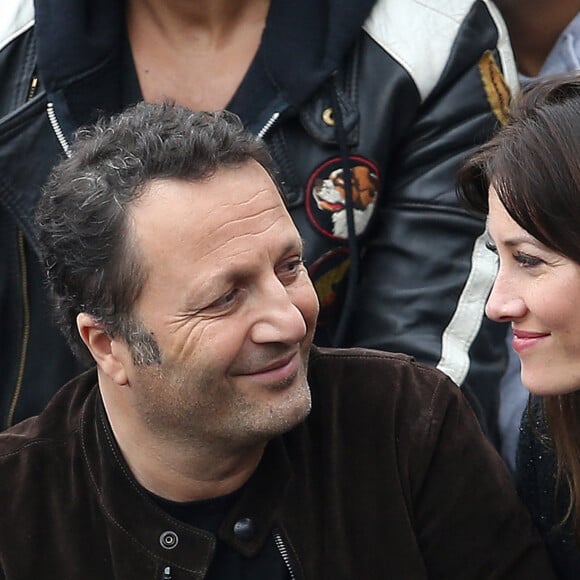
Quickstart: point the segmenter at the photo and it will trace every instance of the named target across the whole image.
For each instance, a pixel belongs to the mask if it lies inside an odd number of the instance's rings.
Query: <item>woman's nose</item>
[[[500,270],[492,288],[485,310],[487,317],[498,322],[506,322],[523,317],[527,313],[527,308],[524,300],[515,290],[513,283],[501,274]]]

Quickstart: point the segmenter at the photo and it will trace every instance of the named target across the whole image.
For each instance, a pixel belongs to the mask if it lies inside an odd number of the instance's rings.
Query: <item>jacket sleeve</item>
[[[386,32],[371,19],[367,26],[378,43],[384,34],[384,49],[407,70],[408,81],[414,84],[417,100],[415,114],[400,132],[386,162],[389,169],[384,176],[377,217],[360,264],[360,277],[355,310],[351,319],[351,336],[355,345],[411,354],[421,361],[441,369],[458,385],[469,382],[491,419],[495,420],[495,400],[491,400],[504,367],[503,327],[484,320],[484,305],[495,275],[495,257],[485,249],[483,235],[485,224],[460,207],[455,194],[455,173],[467,154],[490,136],[502,120],[509,95],[509,83],[515,78],[512,55],[495,9],[484,2],[456,2],[467,6],[461,21],[447,19],[424,8],[422,14],[401,13],[401,23],[394,22]],[[414,21],[417,28],[415,42],[408,48],[396,36],[397,26],[405,28],[405,17]],[[400,109],[408,116],[409,99],[400,97],[400,102],[390,106],[394,114]],[[449,56],[437,65],[429,55],[442,52]],[[375,14],[374,20],[395,20],[398,14]],[[409,10],[419,10],[417,2],[408,2]],[[441,66],[440,74],[433,76],[433,67]]]
[[[548,580],[555,577],[546,551],[526,509],[517,497],[514,485],[504,463],[482,434],[471,410],[458,390],[445,379],[433,393],[430,420],[420,434],[409,427],[409,436],[416,446],[409,456],[413,516],[416,533],[431,578],[458,578],[507,579],[511,580],[537,578]]]

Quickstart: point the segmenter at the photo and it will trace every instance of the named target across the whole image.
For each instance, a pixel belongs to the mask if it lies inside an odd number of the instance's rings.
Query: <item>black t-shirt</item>
[[[241,489],[227,495],[202,501],[184,502],[175,502],[150,494],[153,499],[163,510],[176,519],[197,528],[205,530],[213,534],[217,538],[214,556],[205,580],[289,580],[289,574],[285,564],[275,544],[273,535],[271,535],[261,551],[254,557],[246,557],[224,542],[220,540],[217,534],[222,522],[241,494]]]

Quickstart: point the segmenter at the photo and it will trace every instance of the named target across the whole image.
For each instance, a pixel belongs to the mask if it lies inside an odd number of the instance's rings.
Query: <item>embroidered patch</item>
[[[491,51],[487,50],[480,60],[478,66],[487,98],[493,113],[502,125],[507,124],[509,116],[510,90],[501,71],[496,62]]]
[[[309,179],[306,191],[306,205],[307,213],[311,222],[317,230],[330,238],[344,240],[348,238],[346,203],[346,192],[342,158],[336,157],[326,161],[315,170]],[[355,230],[357,237],[364,233],[374,212],[380,188],[378,167],[369,160],[359,156],[350,156],[352,189]]]
[[[326,253],[313,263],[309,269],[309,273],[314,285],[319,299],[320,307],[320,312],[318,322],[318,326],[324,326],[335,320],[336,315],[340,302],[339,298],[342,296],[347,277],[350,261],[348,250],[345,248],[339,248]]]

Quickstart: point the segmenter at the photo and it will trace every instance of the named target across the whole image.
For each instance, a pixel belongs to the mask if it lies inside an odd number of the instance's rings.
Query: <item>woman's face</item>
[[[492,186],[489,191],[489,207],[488,226],[492,247],[499,257],[499,271],[486,307],[487,317],[499,322],[511,322],[514,337],[513,345],[521,360],[521,375],[523,384],[533,393],[541,395],[563,394],[580,389],[580,265],[545,246],[516,223],[509,215],[500,201]]]

